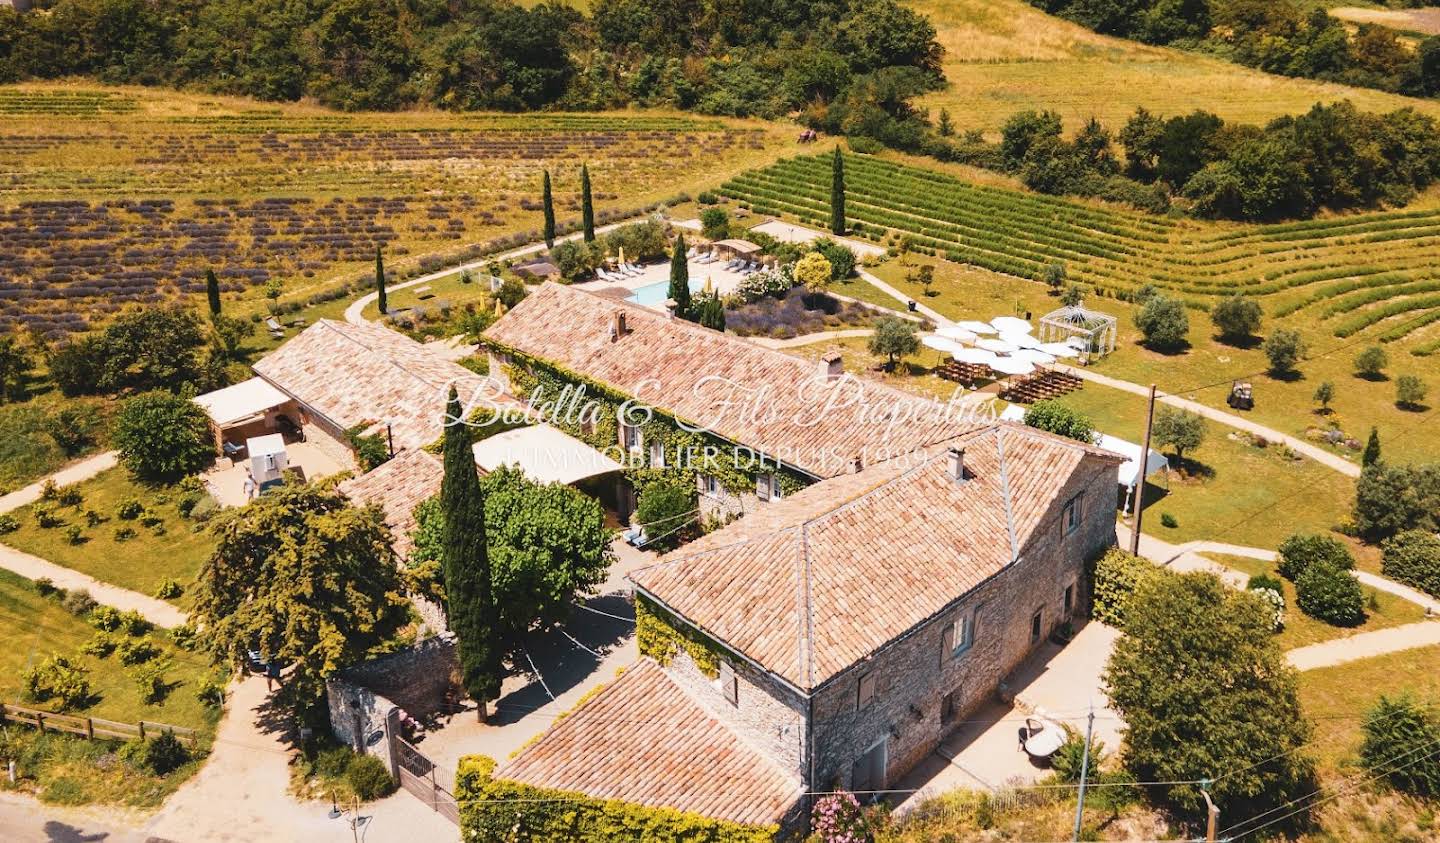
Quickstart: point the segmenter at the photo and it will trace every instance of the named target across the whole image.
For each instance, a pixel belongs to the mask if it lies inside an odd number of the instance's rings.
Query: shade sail
[[[476,464],[488,471],[507,465],[518,466],[527,477],[537,482],[570,484],[587,478],[622,470],[622,466],[612,458],[550,425],[540,424],[505,431],[488,437],[473,445]]]
[[[1119,484],[1129,488],[1136,484],[1140,461],[1141,445],[1104,434],[1099,434],[1097,444],[1101,448],[1120,454],[1126,458],[1119,468]],[[1168,459],[1158,451],[1151,449],[1147,457],[1145,472],[1146,477],[1168,468]]]
[[[211,392],[196,396],[193,400],[205,410],[216,426],[222,428],[254,417],[288,402],[290,397],[262,378],[255,377],[248,380]]]
[[[1021,360],[1039,365],[1047,365],[1052,364],[1056,361],[1055,357],[1037,349],[1022,348],[1011,355],[1011,359]]]

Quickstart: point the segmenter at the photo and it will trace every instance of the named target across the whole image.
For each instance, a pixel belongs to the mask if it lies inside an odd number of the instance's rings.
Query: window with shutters
[[[772,473],[764,473],[756,476],[756,496],[763,501],[779,500],[782,496],[778,477]]]
[[[665,468],[665,455],[663,443],[659,442],[652,442],[649,448],[650,462],[651,468]]]
[[[620,433],[622,446],[628,450],[639,450],[642,446],[642,436],[640,427],[621,423],[620,428]]]
[[[706,474],[697,474],[697,484],[699,492],[713,496],[719,495],[720,491],[720,484],[715,476]]]
[[[731,664],[727,661],[722,660],[719,664],[719,672],[718,683],[723,696],[730,703],[738,705],[738,679]]]
[[[1062,512],[1062,535],[1067,536],[1074,532],[1080,525],[1082,514],[1082,496],[1078,494],[1066,503]]]
[[[863,709],[872,703],[876,696],[876,677],[873,672],[869,672],[860,676],[858,681],[857,694],[857,709]]]
[[[974,644],[975,622],[975,613],[973,610],[957,617],[942,630],[942,659],[958,656],[967,651]]]

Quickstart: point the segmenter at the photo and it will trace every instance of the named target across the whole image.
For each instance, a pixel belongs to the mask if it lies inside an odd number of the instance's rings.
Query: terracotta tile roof
[[[385,522],[392,532],[394,551],[402,558],[407,557],[413,546],[410,537],[416,526],[413,511],[418,504],[439,492],[444,472],[441,459],[421,449],[413,449],[401,453],[367,473],[342,482],[337,489],[357,503],[379,505],[384,512]]]
[[[425,348],[422,344],[386,327],[370,324],[360,325],[321,319],[254,365],[256,373],[346,430],[361,423],[373,423],[379,432],[389,423],[396,450],[422,447],[435,441],[443,433],[443,419],[448,388],[453,383],[458,386],[463,400],[487,380]]]
[[[487,341],[554,364],[631,396],[690,423],[704,427],[733,442],[750,447],[819,478],[850,472],[854,456],[868,464],[958,435],[975,426],[946,412],[945,405],[852,374],[828,381],[818,376],[820,364],[632,304],[553,283],[541,285],[486,331]],[[611,328],[617,312],[624,312],[628,331],[616,341],[611,341]]]
[[[1009,423],[999,423],[949,442],[964,449],[968,480],[959,485],[950,477],[946,447],[934,448],[925,456],[879,464],[855,474],[823,481],[758,510],[630,575],[638,587],[711,635],[802,690],[813,689],[944,608],[1017,559],[1035,532],[1058,525],[1059,492],[1073,476],[1116,471],[1121,456]]]
[[[496,776],[535,786],[582,793],[596,798],[621,800],[648,806],[665,806],[718,819],[757,825],[777,824],[802,793],[802,785],[716,719],[651,660],[643,658],[621,676],[545,732],[539,741],[497,770]]]

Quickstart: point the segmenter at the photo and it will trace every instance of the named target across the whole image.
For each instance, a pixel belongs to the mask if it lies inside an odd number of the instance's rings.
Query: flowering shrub
[[[837,792],[822,797],[817,800],[812,810],[812,821],[813,839],[821,843],[865,843],[870,839],[863,810],[857,798],[849,792]]]
[[[1249,590],[1273,609],[1273,629],[1277,632],[1284,628],[1285,618],[1285,601],[1282,593],[1274,588],[1267,586],[1263,587],[1253,587]]]

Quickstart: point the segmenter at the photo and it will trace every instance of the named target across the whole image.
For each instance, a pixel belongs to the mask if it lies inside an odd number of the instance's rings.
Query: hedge
[[[1296,603],[1305,614],[1335,626],[1349,627],[1361,625],[1366,619],[1363,594],[1358,580],[1347,570],[1323,562],[1309,565],[1295,580],[1297,594]]]
[[[1296,582],[1308,567],[1318,562],[1338,569],[1349,570],[1354,568],[1354,560],[1344,543],[1330,536],[1321,534],[1294,534],[1281,543],[1278,549],[1277,571],[1281,576]]]
[[[778,826],[756,826],[709,818],[698,814],[661,807],[649,807],[616,800],[600,799],[576,792],[537,787],[494,777],[495,761],[487,756],[468,756],[461,759],[456,773],[455,795],[461,814],[461,839],[465,841],[570,841],[577,843],[653,843],[657,841],[675,841],[679,843],[770,843],[778,833]]]
[[[1382,546],[1382,573],[1386,576],[1421,590],[1434,597],[1440,597],[1440,537],[1423,530],[1407,530],[1387,539]]]

